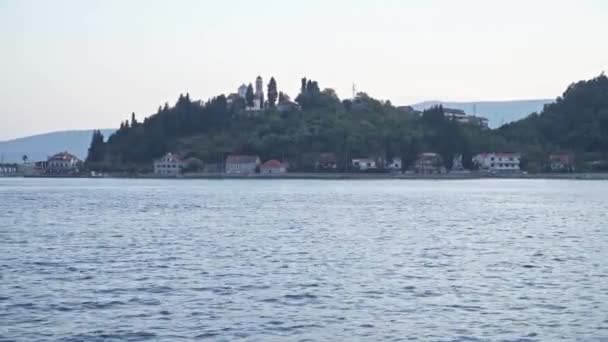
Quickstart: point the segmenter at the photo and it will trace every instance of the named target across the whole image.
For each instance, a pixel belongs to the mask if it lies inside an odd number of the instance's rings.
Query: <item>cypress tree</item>
[[[271,108],[275,107],[278,95],[277,89],[277,85],[276,80],[272,76],[269,82],[267,91],[268,97],[268,103]]]
[[[253,107],[254,105],[254,92],[253,87],[251,83],[248,84],[246,95],[246,102],[248,107]]]

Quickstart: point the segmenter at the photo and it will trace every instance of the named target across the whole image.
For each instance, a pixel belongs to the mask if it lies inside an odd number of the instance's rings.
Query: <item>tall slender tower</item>
[[[254,107],[259,110],[263,108],[264,106],[264,96],[263,85],[263,81],[261,76],[258,76],[255,82]]]
[[[260,98],[263,97],[263,81],[261,76],[259,76],[256,78],[255,85],[255,96]]]

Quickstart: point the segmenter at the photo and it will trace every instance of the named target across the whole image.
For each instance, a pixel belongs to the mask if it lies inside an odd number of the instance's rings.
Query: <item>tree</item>
[[[248,107],[253,107],[254,105],[254,93],[253,86],[250,82],[248,86],[247,85],[246,98],[246,103]]]
[[[135,115],[135,114],[136,113],[132,112],[131,119],[131,127],[135,127],[137,125],[137,121]]]
[[[94,163],[101,162],[104,157],[104,137],[100,130],[94,130],[92,136],[91,143],[89,148],[87,157],[86,162],[89,163]]]
[[[271,78],[268,85],[267,92],[268,99],[268,103],[271,108],[275,107],[278,95],[277,86],[276,80],[272,76]]]
[[[301,95],[306,93],[307,89],[307,78],[305,77],[301,79],[301,86],[300,93]]]
[[[287,95],[282,92],[279,92],[278,97],[278,102],[279,104],[282,103],[286,102],[289,98]]]
[[[22,160],[24,164],[26,164],[28,160],[28,156],[24,154],[22,157]]]

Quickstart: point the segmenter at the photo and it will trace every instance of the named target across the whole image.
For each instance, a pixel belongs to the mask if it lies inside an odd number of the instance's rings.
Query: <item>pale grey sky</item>
[[[190,92],[192,97],[205,99],[221,93],[234,92],[239,84],[252,81],[259,73],[266,81],[274,75],[280,89],[295,97],[302,76],[318,80],[321,86],[335,88],[342,97],[348,96],[353,82],[374,97],[389,99],[397,105],[427,100],[486,100],[554,98],[571,82],[596,76],[608,66],[608,1],[598,0],[296,0],[151,1],[147,0],[60,0],[54,1],[0,0],[0,140],[53,130],[115,127],[133,111],[140,117],[151,114],[165,101],[173,103],[181,92]]]

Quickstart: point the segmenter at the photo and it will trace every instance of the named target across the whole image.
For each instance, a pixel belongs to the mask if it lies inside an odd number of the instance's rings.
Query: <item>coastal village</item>
[[[406,164],[404,156],[371,155],[355,156],[340,156],[330,152],[318,153],[314,161],[314,170],[303,172],[299,170],[291,170],[289,161],[280,159],[262,160],[259,155],[233,153],[227,154],[220,162],[206,163],[199,159],[182,155],[179,151],[170,152],[159,158],[150,161],[148,171],[135,174],[113,173],[88,170],[84,161],[68,151],[63,151],[50,156],[45,160],[31,162],[23,155],[23,163],[0,163],[0,176],[53,177],[85,177],[132,176],[170,178],[189,176],[264,177],[279,177],[289,173],[293,175],[309,173],[320,174],[377,174],[413,176],[437,176],[446,175],[466,177],[471,176],[489,176],[520,175],[525,173],[521,167],[522,157],[520,153],[492,151],[466,157],[461,154],[455,155],[449,164],[436,151],[427,151],[418,154],[414,160],[410,158]],[[263,78],[259,75],[253,84],[243,84],[238,87],[236,92],[226,96],[227,105],[231,105],[238,102],[244,105],[244,111],[253,117],[266,107]],[[481,130],[488,130],[488,120],[482,116],[468,115],[464,110],[443,108],[444,118],[462,124],[478,126]],[[566,153],[548,155],[549,161],[545,168],[546,172],[561,173],[576,171],[574,154]],[[285,94],[279,92],[276,107],[277,112],[286,113],[300,110],[300,105],[292,100]],[[410,106],[400,106],[398,110],[405,113],[416,113]],[[452,165],[448,170],[446,164]]]
[[[429,175],[514,175],[523,173],[520,167],[521,156],[516,153],[484,153],[476,155],[471,160],[473,169],[464,168],[462,155],[457,155],[454,159],[451,171],[446,169],[440,155],[432,152],[420,153],[411,167],[405,168],[401,157],[384,158],[371,156],[353,158],[345,165],[341,164],[339,159],[334,153],[323,153],[318,156],[315,165],[315,173],[359,173],[424,176]],[[196,158],[183,158],[173,152],[153,161],[151,173],[143,176],[166,178],[189,175],[264,176],[280,176],[289,173],[289,162],[273,159],[262,161],[258,155],[228,155],[223,164],[206,165]],[[101,177],[105,174],[93,172],[85,173],[84,162],[71,153],[64,151],[56,154],[43,161],[4,164],[0,164],[0,176],[7,176],[46,177],[59,176],[82,176]],[[552,172],[575,172],[574,156],[568,154],[550,155],[550,168]]]

